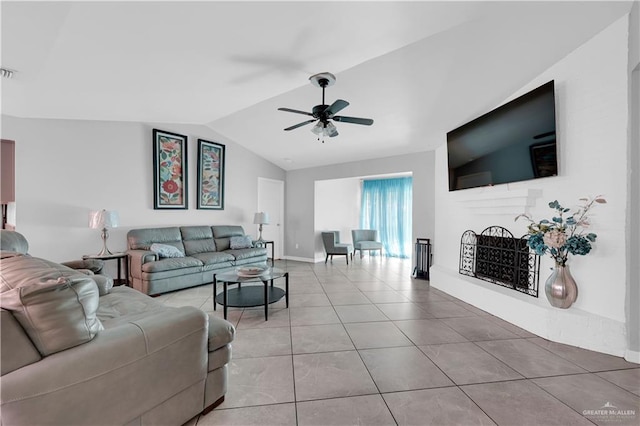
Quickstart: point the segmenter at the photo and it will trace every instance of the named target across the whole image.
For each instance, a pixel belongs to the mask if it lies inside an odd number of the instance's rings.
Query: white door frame
[[[275,179],[258,177],[258,188],[257,211],[267,211],[270,215],[271,223],[263,227],[263,235],[268,234],[269,238],[265,237],[265,239],[272,239],[274,242],[274,255],[275,259],[282,259],[284,255],[284,181]],[[274,198],[279,212],[273,212]],[[271,200],[267,201],[265,197],[269,197]]]

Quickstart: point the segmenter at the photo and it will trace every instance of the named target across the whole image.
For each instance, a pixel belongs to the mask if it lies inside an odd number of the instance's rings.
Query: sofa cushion
[[[100,298],[100,303],[97,311],[97,315],[107,330],[114,327],[131,321],[147,315],[152,311],[156,311],[168,309],[168,307],[154,298],[145,295],[135,290],[125,286],[120,286],[113,289],[110,294]]]
[[[185,253],[177,247],[173,245],[167,244],[154,243],[150,246],[150,250],[157,254],[161,258],[180,258],[185,256]]]
[[[201,253],[214,252],[216,251],[216,246],[213,237],[209,239],[191,240],[187,240],[183,241],[184,246],[186,255],[191,256],[195,254]]]
[[[70,347],[91,339],[98,330],[102,329],[102,325],[95,315],[98,303],[98,288],[95,281],[92,277],[57,263],[27,255],[21,255],[3,259],[0,280],[1,303],[11,303],[13,310],[9,308],[25,330],[41,354],[49,353],[49,350],[62,350],[64,346]],[[29,329],[25,323],[30,320],[42,322],[35,324],[43,327],[43,329],[35,328]],[[60,334],[51,339],[56,341],[48,350],[43,347],[49,345],[49,338],[56,330]],[[40,312],[37,306],[56,307],[53,312]],[[31,334],[41,333],[43,341],[39,344]],[[47,286],[40,292],[31,286]],[[47,314],[52,316],[51,323],[47,323]],[[23,287],[29,287],[28,291],[17,290]],[[86,327],[87,336],[83,333],[82,327]],[[27,299],[22,301],[22,292]],[[74,318],[83,323],[75,323]],[[31,314],[35,317],[24,317]],[[19,314],[14,309],[21,310]]]
[[[369,250],[375,250],[380,249],[382,248],[382,244],[380,242],[372,241],[360,241],[354,244],[356,249]]]
[[[201,261],[205,266],[210,265],[216,264],[227,263],[234,261],[235,259],[233,255],[226,252],[209,252],[207,253],[201,253],[193,255],[193,257]]]
[[[251,248],[253,244],[250,236],[244,235],[246,236],[236,236],[230,237],[230,249],[240,249]]]
[[[217,251],[225,251],[230,249],[230,238],[216,238],[214,239]]]
[[[95,281],[99,291],[99,296],[103,296],[110,293],[114,285],[113,278],[103,275],[91,275],[91,278]]]
[[[181,235],[180,228],[176,227],[167,227],[163,228],[155,228],[133,229],[127,232],[127,242],[129,250],[149,250],[150,246],[155,243],[170,244],[178,248],[184,252],[184,248]]]
[[[242,226],[232,225],[224,225],[222,226],[212,226],[213,234],[214,238],[229,238],[235,236],[244,236],[245,234],[244,230]]]
[[[95,275],[90,269],[73,269],[65,264],[76,264],[76,262],[69,262],[62,264],[39,258],[32,257],[27,254],[22,254],[13,252],[11,256],[7,256],[3,258],[2,267],[2,274],[0,278],[0,293],[7,290],[25,285],[32,284],[34,281],[43,283],[53,278],[89,275],[94,281],[99,277],[109,278],[107,276]],[[80,261],[76,265],[91,266],[92,262],[85,264]]]
[[[256,257],[267,256],[267,249],[260,247],[254,247],[256,248],[237,249],[233,250],[231,249],[226,251],[226,253],[230,254],[237,260],[241,260],[248,259]]]
[[[21,234],[14,231],[0,230],[0,250],[4,251],[21,253],[22,254],[27,254],[29,246],[28,242],[25,237]]]
[[[213,238],[213,232],[211,226],[186,226],[180,228],[185,249],[185,253],[189,256],[199,253],[212,252],[216,251],[216,247]]]
[[[0,358],[3,361],[0,363],[1,375],[3,376],[7,373],[38,361],[42,358],[38,351],[27,336],[24,330],[10,312],[5,309],[1,310],[0,325],[0,349],[1,353]]]
[[[203,262],[193,257],[182,257],[178,258],[167,258],[158,260],[158,261],[146,263],[142,265],[142,271],[147,273],[154,272],[160,272],[164,271],[175,270],[185,268],[202,266]]]
[[[217,250],[218,251],[224,251],[230,249],[230,238],[236,236],[245,236],[244,230],[242,226],[228,225],[224,225],[222,226],[212,226],[213,234]]]
[[[45,356],[91,341],[103,327],[96,314],[99,302],[99,294],[97,284],[88,276],[79,276],[53,278],[44,283],[34,281],[31,285],[25,285],[3,292],[0,301],[0,306],[4,309],[11,311],[40,353]]]
[[[193,286],[195,281],[204,284],[202,280],[203,272],[203,266],[197,266],[195,267],[182,268],[157,272],[143,272],[141,275],[142,280],[149,282],[154,282],[154,286],[156,286],[158,281],[170,281],[172,285],[167,285],[162,292],[177,290],[185,287],[184,283],[192,283],[187,286]],[[157,293],[149,293],[153,295]]]
[[[213,231],[211,226],[201,225],[203,226],[186,226],[180,227],[180,231],[182,236],[182,241],[205,239],[213,239]]]

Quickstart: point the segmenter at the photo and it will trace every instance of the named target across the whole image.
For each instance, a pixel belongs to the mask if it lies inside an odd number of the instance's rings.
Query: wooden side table
[[[111,260],[117,260],[117,279],[114,279],[114,285],[125,285],[129,286],[129,267],[128,254],[124,252],[118,252],[107,255],[83,255],[82,258],[85,259],[97,259],[106,261]],[[124,279],[122,276],[122,272],[124,269]]]

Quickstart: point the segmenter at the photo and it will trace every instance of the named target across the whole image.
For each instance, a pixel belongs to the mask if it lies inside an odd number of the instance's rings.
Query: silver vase
[[[577,299],[578,291],[576,283],[570,272],[568,265],[556,265],[552,273],[545,283],[545,292],[548,299],[552,306],[564,309],[569,308],[575,301]]]

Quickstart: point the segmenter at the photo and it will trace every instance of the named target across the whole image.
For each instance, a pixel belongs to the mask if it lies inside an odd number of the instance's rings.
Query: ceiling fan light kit
[[[324,136],[333,137],[338,135],[337,129],[334,124],[330,122],[324,123],[318,121],[314,127],[311,130],[313,133],[319,136],[321,135]]]
[[[335,84],[336,78],[333,74],[326,72],[311,75],[309,79],[312,85],[322,88],[322,104],[313,107],[312,112],[308,112],[289,108],[278,108],[278,110],[311,116],[313,118],[284,129],[286,132],[311,123],[316,122],[311,131],[318,136],[319,141],[321,136],[334,137],[338,135],[337,127],[329,120],[362,125],[373,125],[372,119],[354,117],[340,116],[334,115],[348,106],[349,102],[339,99],[334,102],[330,105],[325,105],[325,88]],[[324,137],[322,141],[324,144]]]
[[[3,76],[1,77],[9,79],[13,78],[15,71],[7,68],[0,68],[0,76]]]

